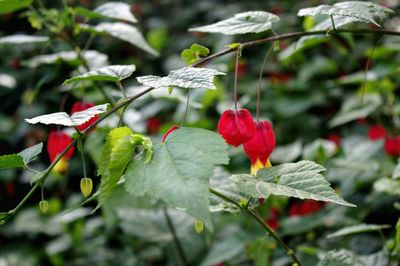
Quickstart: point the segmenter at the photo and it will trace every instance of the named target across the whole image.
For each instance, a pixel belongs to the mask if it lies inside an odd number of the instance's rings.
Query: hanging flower
[[[323,205],[322,203],[314,200],[309,200],[309,199],[301,202],[292,204],[289,210],[289,215],[290,217],[299,216],[305,216],[319,211]]]
[[[235,147],[237,147],[242,144],[248,141],[252,138],[255,133],[255,128],[254,121],[250,113],[247,109],[240,109],[238,110],[228,110],[224,111],[219,121],[218,126],[218,131],[220,135],[224,138],[227,143]]]
[[[400,136],[389,136],[385,138],[384,148],[387,154],[394,157],[398,157],[400,154]]]
[[[72,107],[71,111],[71,115],[77,112],[83,111],[90,108],[94,106],[94,104],[90,102],[75,102]],[[82,125],[77,126],[77,129],[81,132],[83,131],[90,126],[99,119],[98,115],[96,115]]]
[[[368,138],[373,141],[385,138],[387,134],[387,132],[385,128],[383,126],[379,125],[374,125],[370,127],[368,131]]]
[[[72,143],[72,139],[70,136],[59,130],[55,131],[50,132],[47,144],[47,150],[51,163],[57,158],[60,153],[62,153],[65,148]],[[53,168],[53,171],[57,173],[63,173],[67,170],[68,166],[68,161],[72,156],[74,152],[74,147],[69,149]]]
[[[331,134],[327,136],[327,140],[334,142],[337,148],[339,148],[341,143],[341,138],[339,134],[331,133],[333,134]]]
[[[179,126],[177,125],[173,125],[164,135],[162,141],[164,143],[168,135],[172,132],[179,128]]]
[[[243,144],[244,150],[247,155],[251,161],[251,174],[255,176],[259,169],[267,167],[271,167],[271,164],[269,158],[273,151],[275,147],[275,137],[273,129],[271,123],[267,121],[255,122],[256,131],[253,137],[247,142]]]
[[[268,225],[270,227],[275,230],[278,230],[279,226],[279,220],[280,210],[276,208],[271,208],[269,214],[269,216],[266,222]]]

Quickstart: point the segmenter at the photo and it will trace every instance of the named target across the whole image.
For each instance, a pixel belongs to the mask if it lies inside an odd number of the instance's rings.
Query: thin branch
[[[264,59],[263,60],[262,65],[259,72],[258,86],[257,93],[257,98],[256,117],[256,121],[259,122],[260,114],[260,110],[261,92],[261,87],[262,78],[264,67],[268,58],[274,47],[274,44],[272,44],[265,55]]]

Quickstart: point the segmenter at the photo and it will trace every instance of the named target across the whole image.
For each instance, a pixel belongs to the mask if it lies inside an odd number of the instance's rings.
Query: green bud
[[[93,183],[91,178],[82,178],[80,182],[80,186],[82,194],[86,197],[88,197],[92,192],[93,187]]]
[[[197,218],[194,224],[195,230],[198,234],[202,233],[202,232],[204,229],[204,222],[202,220],[198,219]]]
[[[48,210],[48,204],[47,200],[41,200],[39,203],[39,207],[42,213],[45,214]]]

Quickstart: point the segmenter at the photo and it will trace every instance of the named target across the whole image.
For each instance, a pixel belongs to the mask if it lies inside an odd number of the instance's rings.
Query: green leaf
[[[277,146],[272,154],[270,158],[272,162],[277,163],[285,163],[292,162],[298,158],[302,153],[302,142],[299,140],[295,141],[286,145]]]
[[[181,58],[185,60],[186,64],[189,65],[193,64],[196,62],[202,58],[200,57],[206,57],[209,53],[210,52],[208,48],[198,44],[194,44],[189,48],[191,49],[184,49],[181,54]]]
[[[42,152],[43,144],[44,143],[39,143],[24,150],[18,153],[23,159],[25,165],[29,164],[31,161],[35,160],[38,155]]]
[[[333,156],[336,152],[337,148],[335,143],[331,141],[323,139],[316,139],[311,143],[305,146],[303,152],[303,159],[308,160],[315,160],[324,161],[329,158]]]
[[[76,13],[80,15],[89,18],[110,18],[112,19],[128,21],[133,23],[137,22],[137,20],[132,13],[130,5],[122,2],[109,2],[98,7],[92,11],[85,8],[81,7],[76,8]]]
[[[0,156],[0,169],[15,168],[20,168],[25,166],[25,164],[23,158],[18,154],[9,154],[11,155],[6,155]]]
[[[124,172],[126,167],[131,159],[135,149],[135,144],[132,143],[130,139],[132,134],[133,134],[132,130],[127,127],[119,127],[121,128],[116,128],[110,131],[101,153],[101,159],[99,164],[98,173],[101,177],[100,187],[99,204],[101,204],[110,194],[115,188],[120,178]]]
[[[4,87],[10,89],[16,88],[15,87],[17,83],[16,79],[12,76],[7,74],[0,74],[0,87]]]
[[[110,81],[115,82],[120,81],[127,78],[131,76],[132,74],[136,69],[135,65],[112,65],[110,66],[102,67],[102,68],[85,73],[71,78],[64,81],[64,84],[68,84],[79,81],[85,80],[89,80]]]
[[[293,197],[303,199],[310,199],[329,202],[346,206],[355,207],[355,205],[347,202],[338,196],[332,188],[326,178],[319,173],[320,172],[325,170],[325,168],[311,161],[302,161],[295,163],[288,163],[273,167],[261,169],[258,173],[256,177],[247,174],[233,175],[232,179],[244,193],[256,198],[267,198],[270,194],[275,195]]]
[[[400,196],[400,180],[394,180],[390,178],[382,178],[378,180],[373,184],[373,187],[375,191],[389,194],[389,195]]]
[[[80,29],[88,31],[93,33],[102,34],[107,34],[114,37],[125,41],[157,57],[158,52],[151,47],[140,32],[136,27],[128,24],[119,22],[111,23],[104,23],[99,24],[95,26],[84,24],[80,24]]]
[[[15,34],[17,35],[13,35],[2,37],[0,39],[0,44],[21,44],[34,43],[47,42],[49,41],[49,37],[45,36],[35,36],[20,34]]]
[[[25,119],[26,122],[33,124],[40,123],[48,125],[49,124],[54,124],[68,126],[78,126],[88,121],[96,115],[106,112],[108,104],[101,104],[103,105],[98,105],[87,109],[83,111],[77,112],[70,116],[64,112],[60,112],[43,115],[35,117],[31,119]]]
[[[10,13],[18,10],[29,6],[31,4],[33,0],[0,0],[0,14]]]
[[[347,250],[341,249],[342,250],[337,250],[329,251],[320,262],[317,266],[365,266],[356,255],[352,252]]]
[[[399,160],[393,172],[392,177],[393,179],[397,179],[400,178],[400,160]]]
[[[349,226],[341,229],[335,232],[328,235],[327,234],[327,238],[332,238],[336,237],[349,235],[354,234],[364,233],[369,232],[380,231],[383,229],[392,227],[389,225],[385,225],[365,224],[358,224],[360,225]]]
[[[361,103],[360,97],[353,97],[348,99],[342,106],[341,110],[337,113],[333,119],[329,121],[329,127],[335,127],[357,119],[366,117],[375,111],[378,107],[382,105],[382,100],[380,96],[375,94],[370,95],[365,95],[363,103]]]
[[[162,77],[150,75],[137,78],[138,82],[146,86],[157,88],[164,88],[166,89],[171,86],[174,87],[188,88],[201,89],[210,89],[215,90],[216,88],[214,84],[213,85],[213,80],[216,75],[226,75],[219,71],[213,69],[203,68],[185,67],[171,72],[167,75],[169,76]]]
[[[337,3],[331,6],[329,5],[321,5],[317,7],[306,8],[299,10],[298,15],[299,17],[306,16],[326,15],[336,17],[350,17],[358,21],[368,23],[372,23],[378,26],[380,26],[375,20],[374,18],[383,19],[387,16],[387,13],[392,13],[392,10],[377,4],[369,2],[357,1],[348,1],[344,2]]]
[[[224,140],[217,133],[202,129],[194,128],[180,128],[170,133],[170,134],[164,143],[158,144],[154,146],[154,152],[152,160],[147,164],[143,155],[129,164],[125,174],[125,187],[128,192],[135,196],[147,195],[157,199],[161,199],[174,207],[184,209],[193,216],[204,221],[208,229],[212,230],[212,225],[209,210],[209,180],[213,175],[214,166],[218,164],[227,164],[229,160],[227,152],[227,146]]]
[[[279,17],[271,13],[262,11],[250,11],[248,12],[238,13],[231,18],[224,20],[220,21],[216,23],[200,27],[190,28],[189,31],[207,32],[216,33],[220,33],[228,35],[240,34],[251,33],[258,33],[266,31],[272,28],[272,23],[279,21]]]

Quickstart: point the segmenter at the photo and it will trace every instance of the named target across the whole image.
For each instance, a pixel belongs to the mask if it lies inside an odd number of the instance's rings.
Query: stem
[[[234,83],[233,98],[234,102],[235,110],[237,109],[237,89],[238,75],[238,71],[239,59],[241,51],[241,47],[239,46],[236,51],[236,59],[235,66]]]
[[[118,121],[118,126],[121,126],[123,123],[123,117],[126,110],[128,106],[129,105],[125,105],[120,116],[119,123]],[[127,98],[127,96],[123,87],[120,81],[118,80],[116,83],[119,89],[122,93],[125,98]]]
[[[260,109],[261,91],[261,84],[264,67],[268,58],[270,54],[273,49],[274,45],[271,45],[264,57],[262,65],[260,69],[258,83],[257,97],[256,118],[257,122],[259,122],[260,114]]]
[[[363,104],[364,100],[365,93],[365,89],[367,81],[367,73],[369,69],[370,61],[371,63],[371,58],[373,55],[375,51],[377,45],[382,38],[382,36],[380,36],[376,41],[374,44],[370,54],[368,58],[365,66],[364,75],[362,86],[361,95],[361,104]]]
[[[167,208],[164,205],[163,210],[163,212],[167,222],[168,227],[173,236],[173,239],[177,250],[180,258],[183,265],[189,265],[185,254],[182,246],[177,235],[173,224],[168,212]]]
[[[292,259],[293,263],[297,263],[298,266],[301,266],[301,264],[295,255],[292,249],[289,248],[283,241],[275,231],[275,230],[268,226],[260,216],[254,211],[248,208],[248,206],[243,206],[227,196],[209,187],[209,191],[213,194],[219,197],[225,201],[229,202],[244,210],[262,226],[267,232],[273,236],[273,237],[278,243],[286,252],[288,256]]]
[[[333,15],[330,15],[330,17],[332,25],[333,30],[336,31],[336,29],[334,21]]]
[[[83,166],[84,179],[85,178],[87,178],[87,172],[85,160],[85,157],[83,149],[83,138],[81,134],[79,137],[78,143],[79,151],[80,153]]]
[[[183,127],[186,120],[189,107],[190,98],[190,94],[191,90],[189,88],[188,90],[187,99],[186,103],[185,110],[181,123],[181,127]]]
[[[122,93],[125,98],[127,97],[127,96],[123,87],[120,81],[118,81],[120,80],[116,81],[116,83],[118,87]]]

